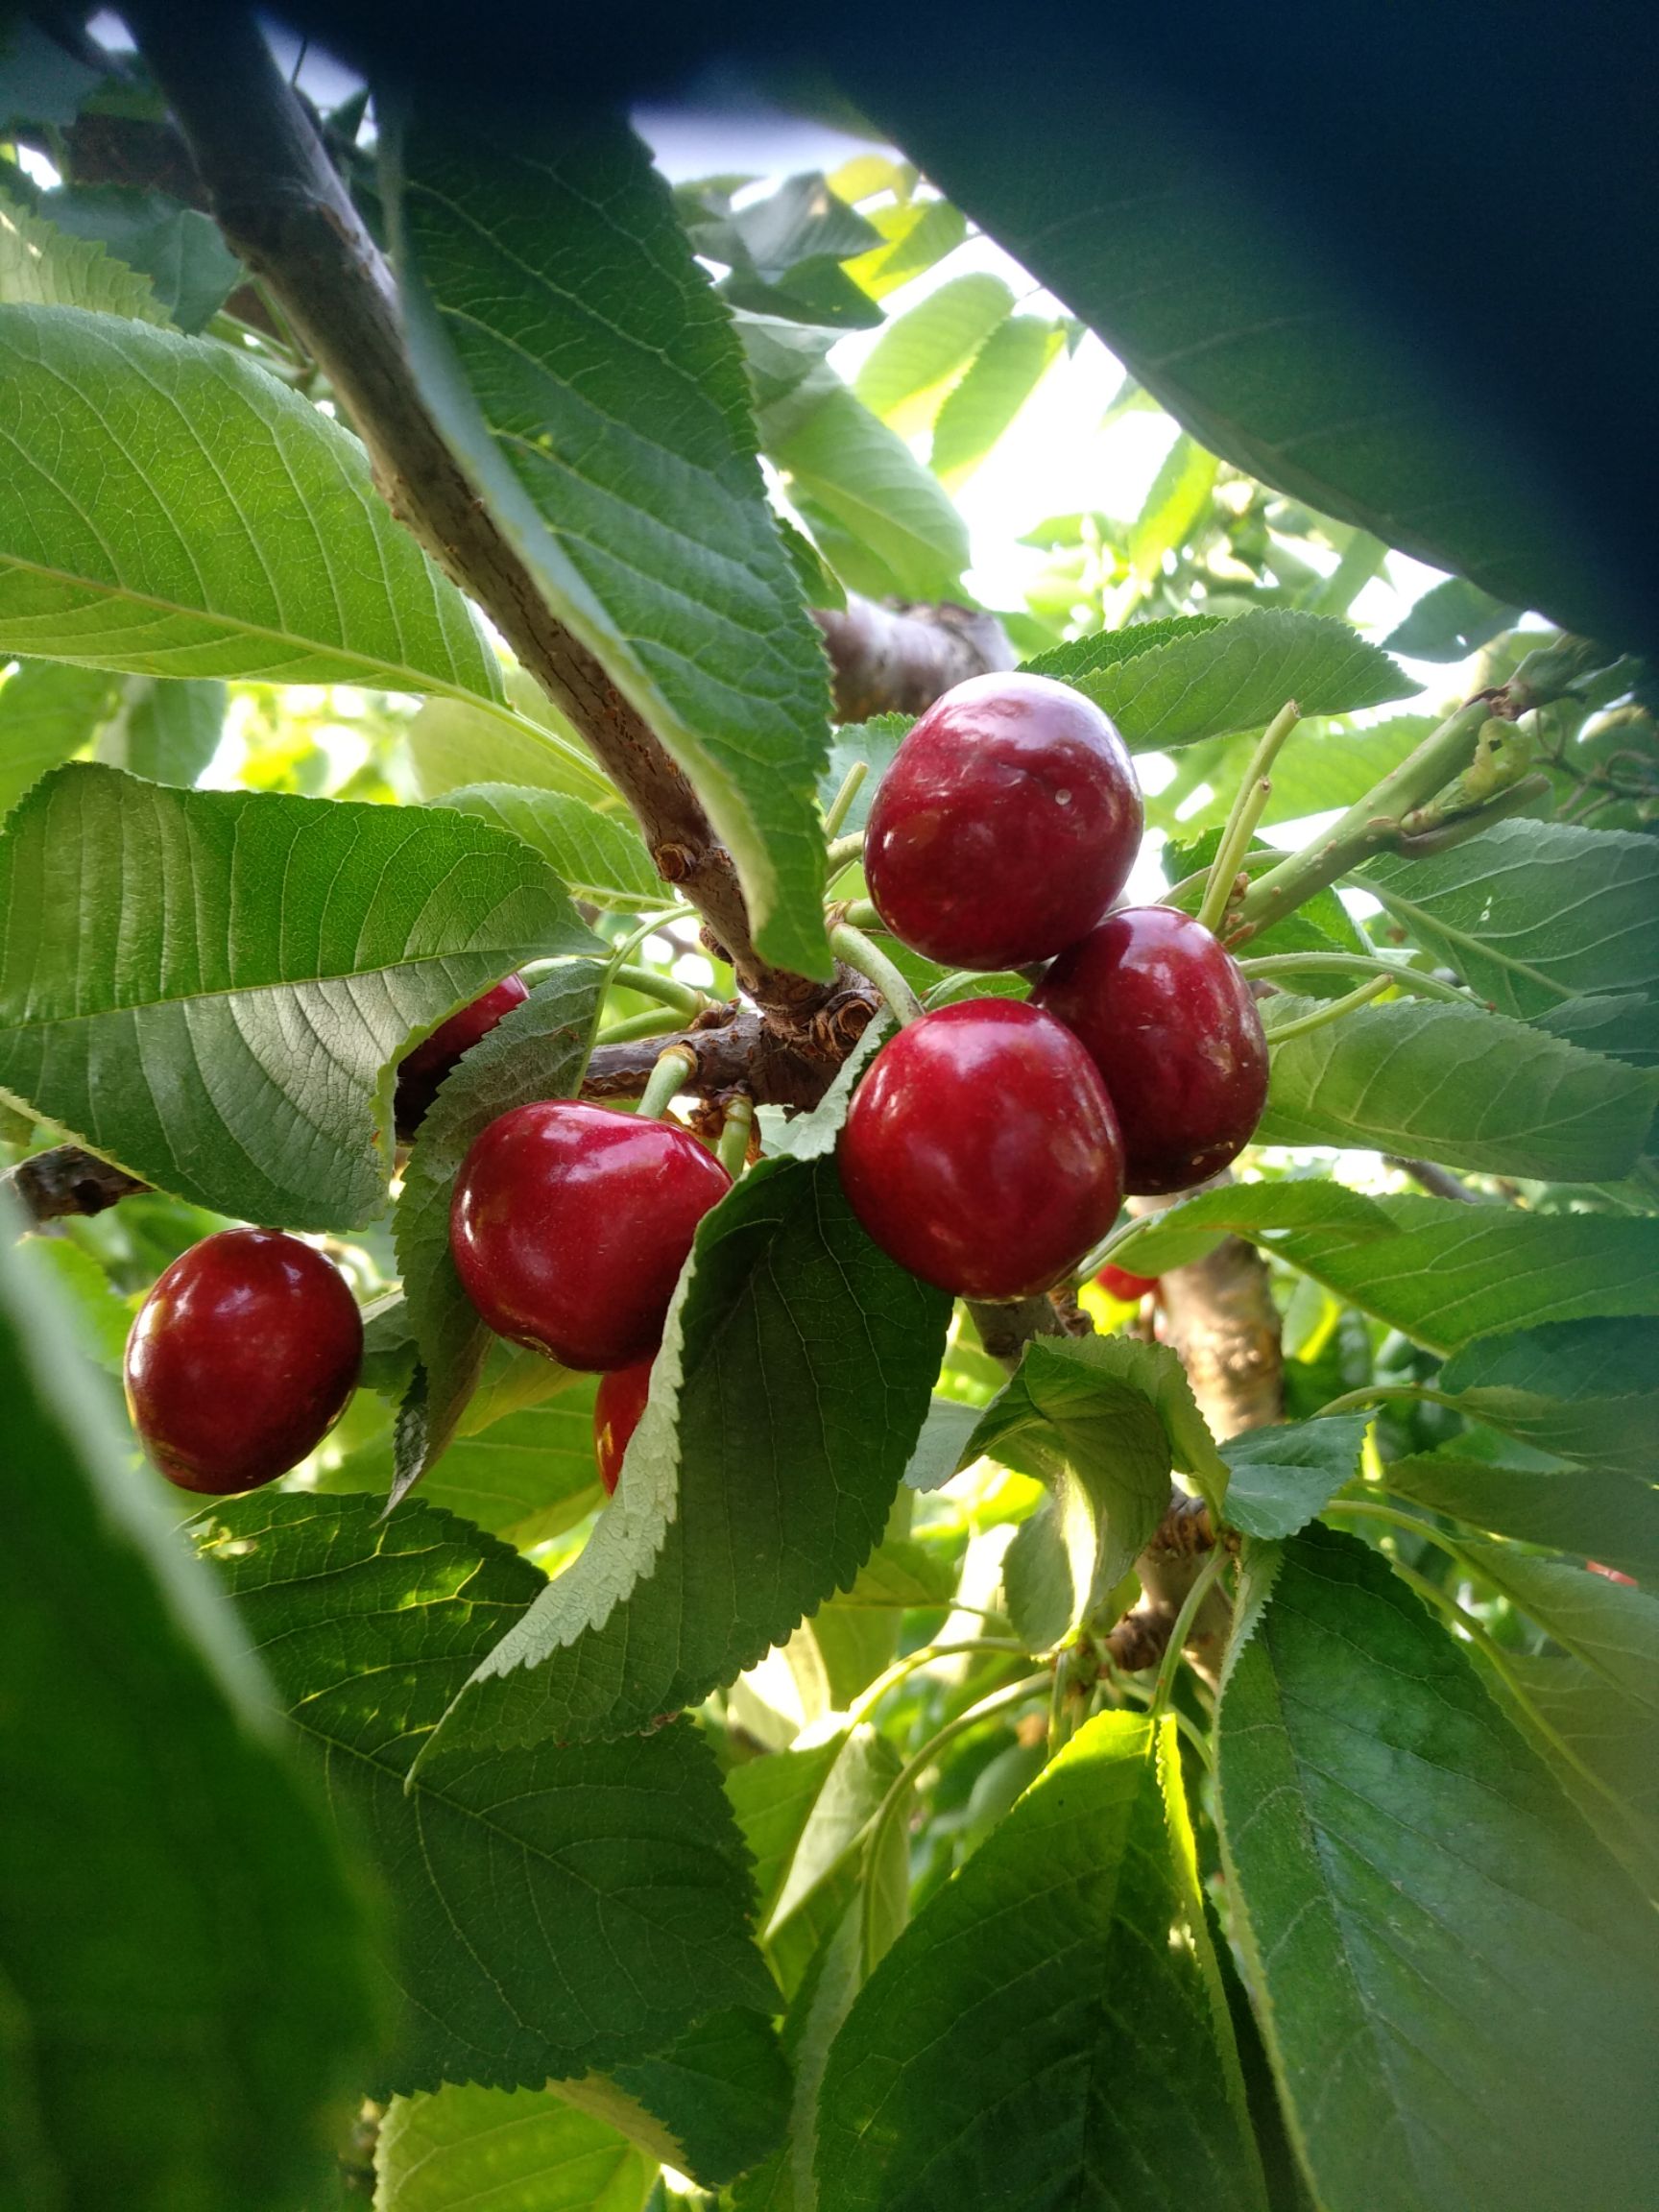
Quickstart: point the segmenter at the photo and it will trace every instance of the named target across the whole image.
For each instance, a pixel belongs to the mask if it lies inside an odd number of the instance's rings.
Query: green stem
[[[1169,1704],[1184,1647],[1201,1606],[1225,1567],[1229,1555],[1218,1544],[1194,1580],[1178,1614],[1161,1663],[1148,1714],[1156,1721]]]
[[[876,906],[867,899],[850,902],[845,910],[844,919],[855,927],[866,929],[885,927]]]
[[[883,1797],[867,1830],[862,1912],[862,1953],[866,1978],[876,1965],[874,1918],[876,1887],[875,1873],[885,1834],[915,1780],[951,1741],[1011,1704],[1026,1700],[1050,1680],[1051,1670],[1044,1670],[985,1697],[942,1727],[905,1765]]]
[[[1491,714],[1487,701],[1476,701],[1460,709],[1437,728],[1399,767],[1350,808],[1323,837],[1254,880],[1240,902],[1238,918],[1247,935],[1255,935],[1348,873],[1364,858],[1398,842],[1402,817],[1430,801],[1471,763],[1479,731]]]
[[[1239,872],[1271,793],[1269,771],[1278,753],[1300,718],[1299,707],[1290,700],[1270,722],[1250,761],[1218,843],[1196,919],[1207,930],[1218,935]]]
[[[641,919],[631,932],[612,948],[612,965],[623,962],[653,933],[667,924],[681,920],[699,920],[696,909],[685,903],[678,903],[671,906],[656,910]]]
[[[1270,1047],[1290,1038],[1315,1030],[1336,1022],[1379,996],[1391,986],[1392,973],[1374,975],[1356,990],[1335,1000],[1321,1005],[1316,1011],[1277,1027],[1269,1026],[1265,1029]]]
[[[657,1008],[622,1020],[600,1031],[595,1041],[595,1047],[637,1041],[653,1036],[664,1034],[683,1026],[682,1016],[674,1009]]]
[[[826,886],[830,886],[854,863],[862,857],[865,841],[863,832],[833,839],[827,848]]]
[[[893,962],[858,928],[844,921],[830,930],[830,943],[834,954],[875,985],[902,1027],[920,1019],[925,1011],[919,998]]]
[[[1130,1238],[1147,1226],[1146,1217],[1133,1217],[1117,1225],[1078,1264],[1071,1279],[1083,1284],[1090,1282]]]
[[[754,1124],[754,1102],[747,1093],[738,1092],[728,1103],[717,1147],[718,1161],[734,1182],[739,1178],[746,1166],[749,1142]]]
[[[917,1669],[946,1657],[992,1652],[1030,1656],[1028,1647],[1014,1638],[982,1638],[925,1647],[897,1660],[869,1685],[848,1708],[847,1719],[849,1729],[866,1719],[884,1695]]]
[[[1382,976],[1404,989],[1465,1006],[1482,1003],[1466,991],[1424,972],[1377,957],[1344,952],[1300,952],[1242,958],[1238,964],[1246,977],[1271,978],[1281,974],[1340,971],[1366,975]]]
[[[1382,571],[1389,547],[1369,533],[1357,527],[1342,551],[1337,565],[1315,596],[1310,611],[1316,614],[1344,616],[1365,584]]]
[[[609,978],[610,985],[629,989],[655,998],[664,1005],[688,1016],[698,1014],[709,1002],[705,994],[679,980],[645,967],[630,963],[621,963],[612,969]]]
[[[660,1055],[647,1081],[637,1110],[638,1118],[649,1119],[661,1118],[673,1099],[696,1070],[697,1063],[695,1054],[682,1044],[668,1047]]]
[[[852,764],[825,814],[824,828],[826,838],[835,840],[868,772],[868,763],[859,759]]]

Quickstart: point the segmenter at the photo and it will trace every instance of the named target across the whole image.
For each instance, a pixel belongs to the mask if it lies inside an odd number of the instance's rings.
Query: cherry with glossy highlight
[[[177,1259],[158,1278],[133,1323],[125,1353],[125,1384],[132,1425],[160,1473],[180,1489],[210,1495],[242,1493],[271,1481],[304,1459],[339,1418],[356,1386],[362,1363],[363,1329],[359,1308],[338,1268],[313,1247],[281,1232],[235,1227],[208,1237]]]
[[[903,1028],[879,1050],[854,1096],[837,1149],[841,1180],[854,1211],[873,1240],[909,1271],[957,1295],[993,1301],[1035,1294],[1060,1282],[1112,1225],[1122,1200],[1122,1154],[1113,1104],[1087,1052],[1058,1021],[1026,1003],[992,998],[953,1003]]]
[[[1112,1094],[1124,1141],[1127,1190],[1137,1195],[1183,1191],[1221,1171],[1249,1142],[1265,1107],[1269,1070],[1266,1040],[1248,980],[1216,938],[1194,919],[1166,905],[1119,909],[1053,963],[1032,998],[1066,1024],[1084,1044]]]
[[[474,1140],[455,1183],[450,1214],[450,1246],[466,1291],[486,1324],[506,1338],[545,1352],[570,1368],[602,1371],[625,1367],[653,1354],[699,1220],[732,1187],[726,1171],[694,1136],[665,1122],[573,1100],[530,1103],[498,1117]]]
[[[1142,801],[1128,752],[1106,713],[1071,687],[1041,676],[1002,673],[971,678],[940,698],[905,736],[875,797],[866,836],[864,863],[870,896],[888,929],[907,947],[949,968],[985,971],[1018,967],[1055,955],[1092,927],[1121,889],[1138,853],[1143,826]]]

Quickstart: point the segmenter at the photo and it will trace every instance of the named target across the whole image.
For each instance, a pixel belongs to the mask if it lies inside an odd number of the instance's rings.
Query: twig
[[[1383,1153],[1383,1163],[1406,1175],[1431,1195],[1458,1202],[1479,1204],[1484,1202],[1480,1194],[1472,1190],[1455,1175],[1438,1165],[1421,1159]]]
[[[96,1215],[128,1196],[146,1192],[151,1187],[109,1163],[79,1147],[67,1143],[26,1157],[0,1179],[0,1188],[8,1191],[36,1226],[64,1217]]]

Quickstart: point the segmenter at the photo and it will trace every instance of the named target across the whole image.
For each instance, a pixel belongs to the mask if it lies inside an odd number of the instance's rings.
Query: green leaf
[[[88,309],[169,327],[170,315],[146,276],[107,252],[102,244],[76,236],[41,212],[33,213],[0,198],[0,304]]]
[[[461,1285],[449,1245],[449,1211],[455,1176],[473,1141],[499,1115],[537,1100],[576,1096],[586,1068],[603,995],[606,968],[602,962],[582,960],[564,963],[537,983],[524,1002],[509,1011],[445,1079],[421,1126],[406,1165],[395,1223],[395,1240],[411,1327],[425,1376],[424,1431],[421,1450],[394,1485],[395,1500],[445,1451],[478,1379],[493,1337]]]
[[[1577,1659],[1505,1652],[1502,1677],[1494,1668],[1488,1672],[1495,1694],[1529,1736],[1565,1791],[1601,1839],[1643,1886],[1649,1900],[1659,1901],[1659,1724],[1650,1707],[1619,1693],[1601,1673]]]
[[[1518,1467],[1462,1455],[1455,1447],[1389,1461],[1384,1471],[1388,1487],[1405,1498],[1478,1528],[1599,1561],[1644,1581],[1659,1581],[1659,1494],[1647,1480],[1604,1469]]]
[[[66,233],[98,244],[120,264],[141,274],[165,315],[182,331],[200,333],[243,278],[243,270],[211,217],[156,191],[104,184],[64,186],[44,196],[40,210]],[[108,305],[119,312],[114,302],[89,300],[65,304]]]
[[[1436,384],[1420,351],[1407,350],[1358,301],[1343,276],[1302,246],[1279,209],[1250,195],[1219,137],[1200,135],[1197,113],[1153,96],[1132,71],[1065,105],[1025,96],[994,65],[957,77],[942,100],[923,71],[906,96],[892,82],[848,84],[945,193],[1105,341],[1114,355],[1207,449],[1292,497],[1445,569],[1456,570],[1503,601],[1543,608],[1594,635],[1603,607],[1582,566],[1581,537],[1542,463],[1479,417],[1476,403]]]
[[[758,1923],[767,1926],[789,1873],[800,1839],[829,1775],[840,1755],[846,1738],[834,1735],[808,1746],[789,1748],[733,1767],[726,1774],[725,1786],[754,1867],[758,1896]]]
[[[1269,1426],[1241,1432],[1219,1447],[1230,1472],[1225,1501],[1227,1522],[1252,1537],[1268,1540],[1290,1536],[1321,1511],[1337,1491],[1358,1475],[1361,1447],[1370,1415],[1357,1414]]]
[[[835,1603],[855,1608],[895,1609],[930,1608],[948,1604],[954,1593],[957,1578],[954,1565],[932,1548],[912,1538],[890,1538],[878,1547],[859,1571],[849,1593]]]
[[[406,741],[417,786],[423,799],[436,800],[458,788],[493,784],[554,790],[598,805],[618,805],[618,794],[573,730],[523,669],[510,665],[501,675],[507,707],[489,707],[459,698],[429,698],[409,723]]]
[[[756,1662],[834,1589],[847,1587],[880,1538],[941,1360],[950,1302],[879,1253],[851,1216],[833,1160],[762,1162],[704,1219],[652,1372],[651,1394],[612,1503],[583,1552],[480,1668],[444,1732],[458,1748],[480,1742],[572,1741],[646,1725],[654,1717],[698,1700]]]
[[[1132,649],[1108,659],[1100,637],[1056,648],[1024,664],[1073,685],[1111,715],[1131,750],[1166,750],[1265,726],[1287,701],[1295,700],[1306,716],[1343,713],[1410,695],[1419,688],[1379,648],[1362,640],[1344,620],[1272,609],[1254,611],[1228,621],[1185,621],[1159,640],[1137,643],[1137,630],[1110,634],[1111,641],[1129,640]]]
[[[850,263],[848,273],[878,301],[935,265],[964,242],[968,230],[965,217],[946,200],[930,199],[889,209],[878,209],[873,221],[886,242]]]
[[[1634,992],[1581,997],[1560,1002],[1536,1017],[1536,1026],[1584,1047],[1645,1069],[1659,1066],[1659,998],[1646,998]]]
[[[878,714],[862,724],[842,726],[836,730],[826,773],[820,783],[820,799],[826,806],[835,798],[851,767],[862,762],[868,771],[849,808],[842,827],[842,835],[865,830],[875,794],[902,739],[914,725],[915,717],[898,713]]]
[[[1524,608],[1497,601],[1462,577],[1449,577],[1423,595],[1382,644],[1387,651],[1435,662],[1462,661],[1514,624]]]
[[[866,1836],[871,1821],[901,1771],[901,1758],[891,1743],[864,1722],[849,1729],[833,1748],[834,1756],[824,1771],[786,1861],[785,1872],[763,1924],[768,1940],[816,1896],[843,1866]]]
[[[928,1492],[944,1487],[965,1463],[966,1445],[978,1421],[978,1407],[935,1395],[930,1402],[927,1416],[903,1477],[906,1486],[913,1491]]]
[[[372,485],[368,459],[353,437],[231,348],[99,315],[19,306],[0,308],[0,427],[10,457],[0,487],[0,649],[154,676],[235,676],[276,683],[354,683],[384,688],[500,698],[497,668],[469,606],[393,517]]]
[[[514,841],[458,813],[241,792],[182,793],[97,764],[72,764],[51,774],[13,810],[0,838],[0,905],[12,919],[0,958],[0,1090],[147,1181],[215,1210],[282,1227],[342,1230],[366,1220],[382,1204],[390,1167],[391,1065],[406,1045],[527,957],[569,951],[593,942],[545,864]]]
[[[445,433],[555,611],[597,658],[687,773],[739,868],[760,953],[781,965],[827,979],[832,971],[821,913],[823,840],[812,795],[828,744],[828,669],[764,495],[738,345],[642,146],[625,126],[596,114],[550,119],[518,138],[497,118],[487,136],[445,115],[421,113],[386,133],[388,204],[416,373]]]
[[[1081,1341],[1036,1339],[1027,1345],[1019,1372],[980,1419],[963,1450],[966,1461],[985,1455],[1046,1482],[1054,1500],[1054,1517],[1044,1531],[1058,1537],[1067,1564],[1068,1605],[1059,1634],[1097,1615],[1158,1527],[1170,1503],[1171,1443],[1153,1402],[1110,1356],[1127,1340],[1094,1338]],[[1033,1610],[1025,1596],[1011,1595],[1023,1621],[1051,1620],[1059,1561],[1050,1544],[1041,1578],[1046,1599]],[[1020,1537],[1016,1543],[1037,1545],[1044,1539]],[[1015,1568],[1017,1589],[1023,1589],[1021,1567]],[[1167,1348],[1135,1346],[1142,1353]]]
[[[474,1430],[471,1419],[479,1400],[467,1407],[460,1432],[422,1482],[422,1502],[457,1514],[523,1551],[568,1531],[603,1502],[592,1436],[595,1379],[572,1377],[542,1359],[551,1381],[565,1385],[547,1401],[517,1409]],[[383,1437],[348,1455],[338,1467],[317,1479],[316,1489],[331,1494],[371,1491],[385,1496],[395,1483],[391,1430]]]
[[[1408,1154],[1480,1172],[1577,1182],[1617,1181],[1636,1168],[1659,1095],[1659,1078],[1473,1007],[1435,1001],[1372,1005],[1273,1046],[1268,1106],[1257,1133],[1258,1142],[1289,1145],[1330,1144]],[[1310,1010],[1308,1001],[1285,1000],[1283,1020]]]
[[[783,2131],[790,2101],[790,2073],[771,2021],[752,2009],[733,2008],[703,2018],[663,2054],[603,2075],[559,2084],[565,2101],[611,2123],[656,2158],[711,2191],[764,2159]]]
[[[1006,283],[996,275],[974,273],[949,279],[888,325],[861,366],[852,388],[865,407],[905,435],[931,421],[942,385],[970,363],[991,335],[1009,320],[1015,298]]]
[[[1185,433],[1177,438],[1162,464],[1129,535],[1127,550],[1132,574],[1145,584],[1161,573],[1166,556],[1182,546],[1201,517],[1208,517],[1217,471],[1217,460]]]
[[[1622,1695],[1646,1709],[1651,1719],[1659,1719],[1659,1599],[1576,1566],[1505,1545],[1465,1540],[1459,1549],[1477,1572],[1535,1620],[1562,1648],[1589,1667]]]
[[[1589,830],[1564,824],[1516,820],[1500,824],[1451,851],[1418,859],[1386,854],[1368,861],[1358,874],[1397,921],[1503,1012],[1525,1020],[1549,1012],[1560,1002],[1583,994],[1659,991],[1659,842],[1633,832]]]
[[[291,1766],[268,1692],[210,1578],[179,1549],[156,1488],[135,1469],[69,1338],[54,1286],[18,1270],[8,1219],[0,1245],[0,1391],[7,1430],[0,1464],[0,2021],[5,2138],[0,2173],[19,2212],[178,2212],[182,2204],[284,2206],[324,2178],[329,2143],[373,2030],[359,1904],[311,1791]]]
[[[379,2128],[375,2155],[377,2212],[470,2212],[487,2200],[491,2212],[642,2212],[655,2177],[655,2163],[605,2121],[572,2107],[551,2087],[512,2091],[451,2084],[432,2094],[394,2099]]]
[[[1319,813],[1345,810],[1401,764],[1436,725],[1431,716],[1398,715],[1365,729],[1322,728],[1318,722],[1301,724],[1273,765],[1270,795],[1261,819],[1263,829]],[[1255,747],[1252,739],[1213,740],[1183,753],[1176,781],[1147,800],[1148,821],[1182,839],[1223,824]],[[1176,815],[1183,803],[1207,782],[1214,794],[1201,808]]]
[[[1065,346],[1063,328],[1038,316],[1012,315],[987,337],[958,383],[948,393],[934,420],[928,467],[953,492],[986,457],[1021,412]]]
[[[695,190],[681,195],[682,212],[699,255],[727,265],[731,273],[718,286],[721,296],[740,307],[832,327],[860,328],[878,325],[882,316],[870,296],[840,265],[881,245],[881,233],[833,192],[822,173],[810,172],[786,179],[774,192],[733,213],[723,194],[713,213],[686,211]]]
[[[709,1745],[686,1719],[615,1743],[577,1746],[544,1741],[518,1752],[416,1759],[441,1715],[482,1654],[546,1585],[538,1570],[463,1521],[415,1502],[382,1519],[377,1500],[266,1493],[223,1503],[195,1523],[323,1775],[339,1822],[367,1839],[392,1900],[382,1970],[402,2000],[400,2033],[379,2066],[380,2082],[404,2092],[460,2079],[493,2087],[522,2087],[651,2056],[708,2012],[732,2005],[771,2006],[774,1992],[747,1933],[750,1877]]]
[[[1488,1697],[1467,1656],[1366,1546],[1316,1527],[1290,1540],[1266,1611],[1225,1683],[1217,1728],[1217,1768],[1227,1887],[1261,2002],[1263,2028],[1317,2199],[1331,2212],[1421,2212],[1426,2205],[1503,2204],[1508,2212],[1545,2212],[1580,2191],[1588,2174],[1606,2203],[1642,2203],[1653,2193],[1654,2160],[1646,2082],[1659,2017],[1659,1931],[1634,1889]]]
[[[1242,2115],[1242,2083],[1205,1921],[1180,1779],[1174,1724],[1111,1712],[1086,1725],[892,1947],[857,1998],[831,2050],[820,2100],[817,2169],[821,2202],[841,2212],[928,2212],[992,2202],[1002,2212],[1085,2202],[1148,2212],[1185,2202],[1214,2211],[1264,2204],[1259,2161]]]
[[[1562,1457],[1584,1460],[1648,1480],[1652,1479],[1654,1436],[1659,1432],[1659,1326],[1633,1318],[1559,1323],[1481,1337],[1466,1345],[1443,1369],[1436,1385],[1468,1416]]]
[[[633,912],[661,902],[667,895],[631,817],[600,813],[578,798],[560,793],[496,783],[473,785],[446,791],[441,803],[474,815],[514,835],[541,854],[574,898],[606,908]]]
[[[177,680],[135,677],[127,680],[123,709],[116,724],[99,740],[99,757],[154,781],[193,787],[218,749],[225,720],[228,693],[224,683],[210,679]]]
[[[25,662],[0,685],[0,815],[7,811],[41,776],[69,757],[88,742],[115,706],[116,689],[108,673],[49,662]]]
[[[1190,1198],[1134,1232],[1111,1257],[1130,1272],[1156,1275],[1199,1257],[1229,1232],[1245,1236],[1327,1285],[1342,1298],[1434,1349],[1449,1353],[1474,1337],[1513,1327],[1517,1283],[1525,1283],[1528,1313],[1541,1322],[1659,1312],[1659,1221],[1583,1214],[1537,1214],[1505,1206],[1476,1206],[1415,1196],[1374,1200],[1322,1180],[1237,1186]]]

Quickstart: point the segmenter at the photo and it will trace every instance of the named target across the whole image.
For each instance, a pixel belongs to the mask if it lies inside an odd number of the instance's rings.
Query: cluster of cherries
[[[1107,716],[1068,685],[1018,673],[974,679],[945,696],[912,728],[876,795],[866,840],[866,878],[877,912],[902,945],[957,972],[1042,968],[1030,1000],[962,999],[913,1021],[880,1048],[854,1096],[837,1154],[848,1199],[871,1238],[903,1266],[956,1295],[998,1301],[1042,1292],[1068,1277],[1117,1218],[1125,1193],[1169,1193],[1212,1176],[1249,1140],[1264,1104],[1268,1055],[1249,985],[1218,941],[1196,922],[1166,906],[1111,909],[1132,868],[1142,831],[1142,803],[1128,756]],[[453,1189],[449,1244],[463,1286],[488,1327],[573,1369],[600,1373],[594,1431],[602,1478],[611,1492],[645,1400],[671,1297],[700,1221],[731,1187],[728,1173],[695,1136],[672,1123],[563,1098],[521,1105],[492,1120],[469,1149]],[[281,1233],[245,1227],[204,1238],[161,1274],[132,1327],[125,1366],[132,1421],[159,1469],[180,1488],[216,1495],[256,1488],[303,1459],[342,1413],[360,1375],[364,1334],[357,1306],[338,1269],[311,1246]],[[412,1136],[450,1070],[527,992],[514,975],[450,1019],[400,1064],[395,1107],[399,1135]]]
[[[1248,981],[1214,934],[1170,906],[1112,907],[1133,868],[1143,828],[1142,798],[1126,750],[1107,715],[1070,687],[1035,675],[976,677],[947,694],[909,732],[875,797],[866,838],[864,872],[881,922],[905,946],[952,971],[1042,970],[1029,1000],[967,998],[921,1017],[883,1046],[854,1096],[837,1154],[847,1197],[872,1238],[914,1273],[959,1296],[1000,1301],[1043,1292],[1066,1279],[1115,1221],[1125,1194],[1174,1193],[1208,1179],[1234,1159],[1252,1135],[1266,1102],[1266,1042]]]

